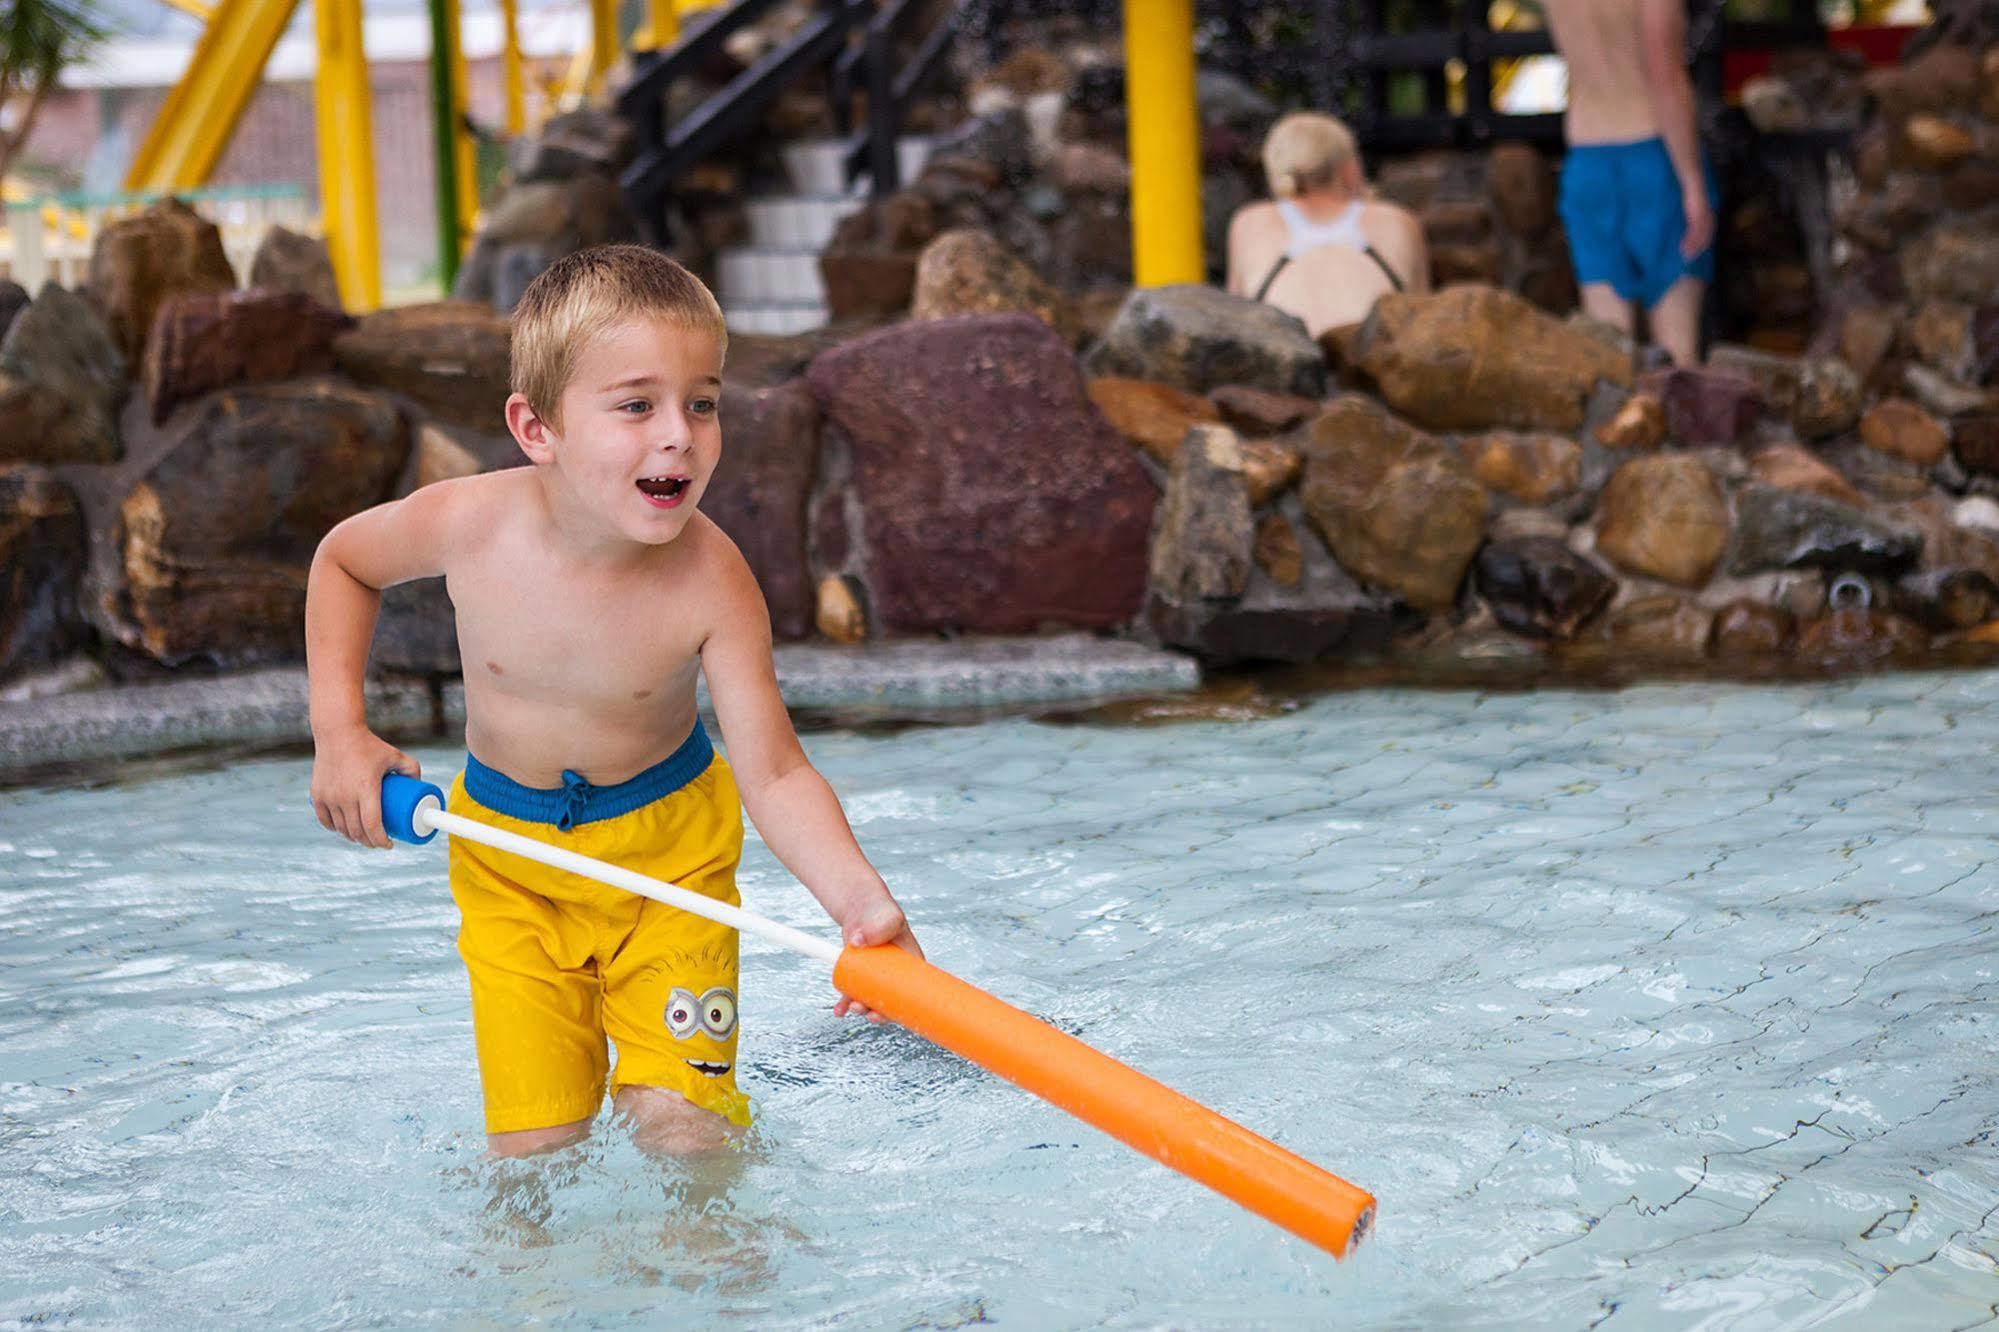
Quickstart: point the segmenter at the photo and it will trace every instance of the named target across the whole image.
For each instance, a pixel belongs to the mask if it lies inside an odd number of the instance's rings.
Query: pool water
[[[1345,1265],[905,1032],[836,1021],[817,964],[746,941],[741,1084],[758,1100],[759,1125],[739,1152],[695,1163],[646,1160],[607,1122],[590,1145],[535,1162],[485,1163],[468,1007],[441,847],[365,852],[320,830],[306,805],[307,760],[270,757],[120,784],[0,792],[0,1325],[67,1325],[1009,1327],[1970,1327],[1999,1320],[1999,823],[1999,674],[1964,672],[1763,688],[1697,685],[1521,694],[1374,690],[1324,696],[1267,720],[1126,727],[1013,719],[885,734],[829,731],[806,739],[935,960],[1377,1193],[1375,1239]],[[804,929],[828,924],[753,836],[741,879],[748,905]],[[419,750],[428,775],[449,773],[460,752]]]

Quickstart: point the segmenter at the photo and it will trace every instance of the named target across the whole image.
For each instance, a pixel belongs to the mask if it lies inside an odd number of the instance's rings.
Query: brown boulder
[[[86,640],[87,632],[79,611],[79,591],[86,560],[86,534],[83,513],[72,490],[42,468],[29,466],[0,466],[0,679],[59,660]]]
[[[253,256],[248,286],[256,290],[299,293],[323,308],[337,311],[343,308],[332,263],[324,241],[291,231],[281,226],[271,226]]]
[[[1862,396],[1861,380],[1845,362],[1830,357],[1802,358],[1780,355],[1750,347],[1718,345],[1709,352],[1706,368],[1750,381],[1766,409],[1790,421],[1799,435],[1807,439],[1823,438],[1849,429],[1858,417]]]
[[[1860,421],[1859,436],[1870,448],[1924,467],[1930,466],[1942,459],[1949,449],[1950,435],[1948,427],[1913,402],[1903,399],[1887,399],[1872,407]]]
[[[1715,614],[1710,637],[1710,650],[1715,657],[1775,657],[1788,647],[1794,631],[1793,617],[1783,608],[1744,599],[1727,603]]]
[[[1719,484],[1699,459],[1683,454],[1663,454],[1636,458],[1618,467],[1599,501],[1598,551],[1625,570],[1694,589],[1708,582],[1729,542],[1730,522],[1727,506]]]
[[[986,232],[961,228],[941,234],[923,249],[917,264],[909,316],[915,320],[929,320],[957,315],[1020,312],[1033,314],[1073,342],[1075,329],[1066,298]]]
[[[951,628],[990,633],[1026,632],[1048,623],[1104,628],[1128,621],[1141,605],[1156,491],[1129,449],[1088,400],[1071,352],[1051,329],[1030,315],[991,315],[891,326],[840,345],[814,360],[807,380],[827,419],[847,442],[865,539],[866,577],[874,623],[888,631],[919,632]]]
[[[1597,427],[1595,435],[1598,442],[1610,449],[1651,451],[1658,448],[1666,438],[1666,419],[1663,405],[1657,397],[1638,392],[1627,398],[1612,417]]]
[[[1751,474],[1758,481],[1769,486],[1808,492],[1855,506],[1865,505],[1864,499],[1838,471],[1826,464],[1809,451],[1795,444],[1779,443],[1764,449],[1751,460]]]
[[[1539,639],[1567,640],[1611,602],[1617,591],[1616,581],[1594,563],[1575,553],[1562,541],[1548,537],[1488,541],[1477,557],[1477,589],[1503,627]]]
[[[1895,345],[1904,312],[1892,306],[1877,304],[1861,304],[1848,309],[1841,318],[1838,337],[1839,354],[1863,380],[1871,379]]]
[[[1596,637],[1617,657],[1670,664],[1682,664],[1705,659],[1712,633],[1713,616],[1709,611],[1674,594],[1661,594],[1635,599],[1612,610],[1603,620]]]
[[[211,391],[234,384],[281,380],[333,369],[333,340],[352,321],[298,293],[269,291],[186,293],[166,299],[159,307],[146,348],[142,376],[154,423],[162,423],[175,407]]]
[[[807,513],[818,465],[821,420],[817,406],[803,382],[795,380],[773,388],[749,388],[725,382],[722,397],[722,418],[728,423],[722,459],[702,499],[701,508],[739,547],[764,593],[775,637],[783,640],[809,637],[814,622],[815,592],[807,555]]]
[[[1901,265],[1906,286],[1914,299],[1956,300],[1975,304],[1990,300],[1999,287],[1999,233],[1988,225],[1961,219],[1940,224],[1901,250]]]
[[[1173,467],[1188,429],[1197,424],[1217,422],[1221,419],[1215,408],[1203,397],[1160,383],[1110,376],[1089,380],[1086,394],[1118,434],[1145,449],[1164,466]]]
[[[1303,457],[1297,449],[1285,444],[1268,440],[1248,440],[1242,442],[1243,469],[1252,507],[1261,506],[1288,489],[1297,479],[1303,468]]]
[[[1556,218],[1557,195],[1555,174],[1546,157],[1537,149],[1526,143],[1509,141],[1494,145],[1486,157],[1487,184],[1493,206],[1507,230],[1521,236],[1533,236],[1552,226]]]
[[[1903,328],[1903,336],[1911,353],[1919,360],[1954,380],[1964,383],[1972,382],[1977,356],[1974,326],[1976,308],[1961,302],[1932,300],[1918,307]]]
[[[233,290],[238,284],[222,246],[219,229],[177,199],[165,199],[137,215],[110,224],[99,234],[92,254],[86,292],[104,316],[127,363],[137,365],[158,306],[171,296],[186,293]]]
[[[361,383],[401,393],[441,420],[489,432],[505,431],[504,405],[510,393],[509,364],[510,325],[507,317],[480,303],[454,300],[389,309],[366,316],[334,341],[334,354],[340,370]]]
[[[1582,450],[1574,441],[1560,435],[1495,432],[1463,440],[1459,451],[1474,477],[1488,488],[1532,504],[1540,504],[1569,495],[1582,483]]]
[[[1487,493],[1435,439],[1394,420],[1369,401],[1349,394],[1335,401],[1312,425],[1302,492],[1305,508],[1340,564],[1362,582],[1387,589],[1420,611],[1437,612],[1449,609],[1483,537],[1488,505]]]
[[[116,461],[122,452],[117,415],[126,393],[125,363],[107,327],[85,299],[51,282],[15,320],[0,344],[0,462],[105,463]]]
[[[1954,452],[1960,463],[1970,470],[1990,475],[1999,473],[1999,413],[1982,413],[1956,419],[1952,423]]]
[[[411,445],[403,417],[389,401],[330,378],[222,391],[204,400],[183,439],[142,477],[121,502],[119,540],[124,578],[121,600],[130,641],[169,665],[200,656],[227,665],[298,657],[303,647],[302,621],[306,575],[319,540],[341,519],[390,497]]]
[[[1270,514],[1260,521],[1256,528],[1253,547],[1254,560],[1280,587],[1295,587],[1301,582],[1303,571],[1303,553],[1298,533],[1289,520],[1280,514]]]
[[[1216,389],[1208,395],[1224,422],[1250,438],[1283,433],[1303,424],[1317,414],[1321,406],[1318,400],[1293,394],[1278,393],[1243,385],[1226,385]]]
[[[1151,592],[1175,604],[1241,595],[1248,581],[1255,535],[1238,442],[1233,432],[1222,425],[1198,425],[1189,430],[1178,452],[1153,527],[1149,566]]]
[[[1901,146],[1906,160],[1919,169],[1934,172],[1947,171],[1971,156],[1977,150],[1977,142],[1969,131],[1939,116],[1923,114],[1910,117],[1903,125]]]
[[[1424,294],[1391,293],[1379,300],[1356,341],[1357,364],[1378,384],[1387,403],[1419,423],[1437,429],[1478,430],[1496,428],[1573,430],[1583,425],[1588,401],[1600,380],[1629,387],[1633,370],[1627,357],[1515,296],[1489,287],[1459,286]]]

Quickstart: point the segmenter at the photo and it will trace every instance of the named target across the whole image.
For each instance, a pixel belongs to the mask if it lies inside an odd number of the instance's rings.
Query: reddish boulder
[[[370,314],[336,339],[334,349],[339,368],[358,382],[404,394],[440,420],[494,433],[505,431],[504,406],[510,392],[510,326],[508,317],[481,303],[455,300],[401,307]]]
[[[866,577],[875,624],[890,631],[917,632],[951,628],[994,633],[1026,632],[1047,623],[1103,628],[1130,620],[1144,597],[1148,536],[1158,495],[1137,460],[1087,398],[1073,356],[1057,334],[1030,315],[963,316],[885,328],[830,350],[813,361],[807,380],[827,419],[850,444],[853,487],[866,539]]]
[[[821,415],[804,382],[794,380],[778,387],[754,388],[725,383],[721,413],[727,424],[721,462],[701,500],[701,509],[739,546],[766,598],[774,634],[782,640],[809,637],[814,624],[815,590],[807,555],[807,512],[818,464]]]
[[[1754,426],[1762,404],[1756,384],[1745,376],[1704,368],[1673,368],[1649,373],[1640,380],[1641,390],[1659,399],[1663,405],[1668,437],[1687,446],[1734,445]]]
[[[299,293],[271,291],[192,293],[172,297],[160,304],[146,348],[142,377],[155,424],[162,423],[175,407],[211,391],[234,384],[276,381],[333,369],[333,339],[352,321]]]
[[[237,280],[223,249],[218,228],[177,199],[165,199],[137,215],[110,224],[99,235],[92,255],[86,292],[104,316],[127,363],[137,365],[158,307],[168,298],[185,293],[234,290]]]

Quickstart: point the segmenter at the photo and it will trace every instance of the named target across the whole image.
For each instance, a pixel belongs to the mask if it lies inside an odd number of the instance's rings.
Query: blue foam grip
[[[413,824],[414,811],[425,798],[433,798],[441,810],[445,803],[444,794],[437,785],[401,774],[392,772],[384,775],[381,791],[381,809],[384,829],[394,840],[416,845],[426,844],[436,836],[436,828],[419,836],[415,831]]]

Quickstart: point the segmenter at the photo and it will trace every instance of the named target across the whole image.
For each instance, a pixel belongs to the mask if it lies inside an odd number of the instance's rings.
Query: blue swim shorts
[[[1684,275],[1712,282],[1714,270],[1713,246],[1689,261],[1679,252],[1686,224],[1679,184],[1663,139],[1655,137],[1642,141],[1574,146],[1568,152],[1561,171],[1559,206],[1579,284],[1608,283],[1624,298],[1652,306]],[[1702,156],[1710,207],[1717,207],[1718,192],[1710,163]]]

